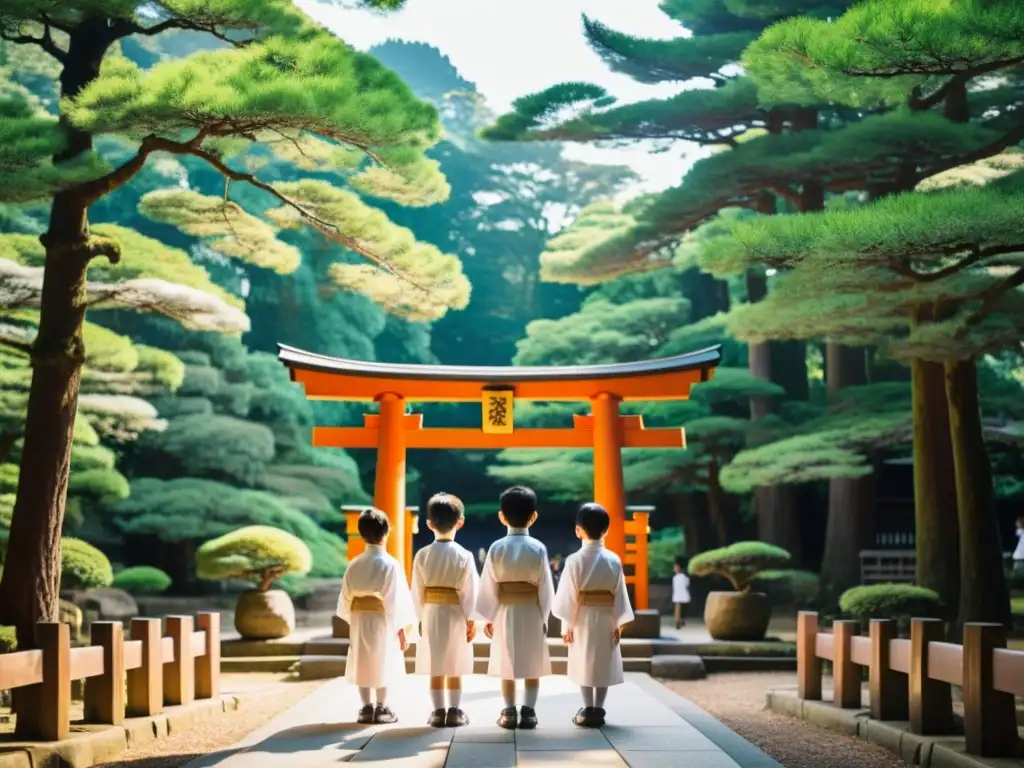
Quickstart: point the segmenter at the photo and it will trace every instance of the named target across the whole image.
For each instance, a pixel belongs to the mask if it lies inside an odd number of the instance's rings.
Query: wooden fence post
[[[175,705],[190,704],[194,699],[194,659],[192,655],[191,644],[193,629],[193,620],[191,616],[166,616],[166,630],[169,637],[173,639],[174,659],[163,664],[163,676],[164,698],[167,704]]]
[[[220,697],[220,614],[216,612],[204,612],[197,615],[197,628],[205,632],[205,654],[195,659],[195,696],[199,699],[208,699]]]
[[[130,716],[148,716],[160,713],[163,707],[163,689],[161,627],[159,619],[136,618],[131,620],[130,629],[131,639],[142,642],[141,667],[127,671],[127,711]]]
[[[888,619],[873,619],[870,621],[871,661],[869,672],[869,682],[871,718],[878,720],[895,720],[900,721],[909,719],[907,676],[890,668],[890,641],[897,638],[897,623]]]
[[[821,700],[822,694],[822,675],[821,662],[816,656],[816,636],[818,632],[818,616],[816,612],[800,611],[798,615],[797,636],[797,668],[798,698],[806,700]]]
[[[42,652],[43,681],[40,685],[38,703],[37,729],[41,739],[55,741],[68,737],[70,726],[71,681],[70,676],[70,628],[68,624],[56,622],[41,622],[36,625],[35,634],[36,643]]]
[[[859,708],[862,701],[860,668],[854,663],[851,656],[853,636],[859,633],[859,622],[843,620],[833,622],[833,657],[834,703],[844,709]]]
[[[909,711],[911,732],[923,735],[938,735],[951,733],[953,729],[953,717],[951,687],[948,683],[928,678],[928,647],[930,642],[944,642],[944,624],[940,619],[911,619],[911,655],[909,681]]]
[[[993,665],[993,649],[1006,647],[1006,631],[1003,625],[994,623],[969,623],[964,625],[963,652],[963,688],[964,722],[967,754],[985,757],[1016,757],[1018,737],[1014,695],[994,690]]]
[[[126,708],[125,691],[124,638],[123,623],[105,621],[92,623],[90,633],[90,644],[103,647],[103,675],[85,679],[84,705],[85,720],[92,722],[117,725],[124,722]]]

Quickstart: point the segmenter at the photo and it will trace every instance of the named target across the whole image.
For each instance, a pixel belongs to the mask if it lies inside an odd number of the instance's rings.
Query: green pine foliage
[[[153,595],[165,592],[171,587],[172,580],[163,570],[150,566],[133,566],[117,572],[113,579],[112,586],[134,595]]]
[[[943,614],[943,607],[938,595],[932,590],[910,584],[889,583],[858,586],[848,590],[841,595],[839,602],[840,610],[866,625],[871,619],[883,619],[898,620],[904,627],[912,617],[941,618]]]
[[[762,572],[785,568],[790,560],[790,554],[779,547],[759,541],[740,541],[725,547],[707,551],[693,557],[689,562],[688,569],[690,574],[696,576],[706,576],[717,575],[727,579],[737,591],[744,592],[748,590],[752,581]]]
[[[113,580],[113,572],[109,560],[98,548],[78,539],[66,537],[61,539],[61,587],[68,589],[86,589],[110,586]]]
[[[203,544],[197,551],[197,575],[200,579],[218,581],[229,579],[247,579],[255,581],[262,592],[268,590],[275,580],[287,574],[302,576],[309,572],[313,565],[310,549],[302,540],[286,531],[267,526],[254,525],[238,529]]]

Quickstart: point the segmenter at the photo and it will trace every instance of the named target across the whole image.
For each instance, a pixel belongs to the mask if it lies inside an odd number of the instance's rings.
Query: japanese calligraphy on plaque
[[[483,391],[482,410],[482,416],[483,432],[488,433],[502,433],[506,434],[514,432],[513,409],[514,398],[512,389],[488,389]]]

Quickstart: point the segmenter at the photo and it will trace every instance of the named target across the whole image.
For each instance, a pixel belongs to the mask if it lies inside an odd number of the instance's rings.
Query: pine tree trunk
[[[913,455],[916,561],[916,580],[919,585],[935,591],[946,606],[950,619],[955,616],[960,596],[959,544],[956,484],[950,438],[949,408],[947,404],[943,366],[914,358],[911,362],[911,377],[913,424]]]
[[[981,419],[976,362],[972,360],[949,361],[944,366],[950,433],[955,471],[960,543],[960,596],[956,632],[958,637],[964,624],[970,622],[996,622],[1009,626],[1011,618],[1009,596],[1003,564],[1003,556],[997,520],[993,509],[993,482],[990,462],[985,444]]]
[[[722,500],[722,489],[719,480],[719,469],[718,462],[712,458],[708,465],[707,498],[709,518],[716,531],[719,547],[725,547],[729,542],[728,526],[725,515],[725,510]]]
[[[46,268],[42,290],[38,333],[32,351],[33,372],[28,404],[17,496],[12,518],[5,565],[0,584],[0,625],[15,626],[19,649],[34,648],[34,627],[38,621],[57,621],[60,579],[60,543],[70,466],[71,452],[84,353],[82,331],[86,306],[85,278],[88,265],[86,207],[74,198],[58,195],[53,202],[49,231],[41,237],[46,249]],[[14,700],[18,736],[31,736],[35,728],[34,717],[20,714],[33,711],[35,691],[16,688]]]
[[[822,593],[827,600],[836,599],[843,591],[860,583],[860,552],[867,547],[873,527],[875,503],[875,478],[873,474],[862,477],[852,478],[832,478],[829,482],[828,512],[821,577]],[[825,369],[828,391],[831,396],[846,387],[867,384],[867,360],[864,348],[854,348],[828,343]]]

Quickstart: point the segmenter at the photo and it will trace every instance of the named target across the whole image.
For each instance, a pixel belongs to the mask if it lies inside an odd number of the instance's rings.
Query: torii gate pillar
[[[390,534],[387,541],[387,552],[403,564],[405,560],[407,513],[405,499],[406,467],[406,445],[404,419],[405,399],[393,393],[385,393],[378,398],[380,417],[375,475],[373,505],[387,515],[390,523]]]
[[[606,546],[621,558],[626,555],[625,510],[625,496],[621,450],[624,442],[623,430],[619,410],[619,397],[602,392],[591,400],[593,420],[593,439],[594,499],[609,512],[610,525],[606,538]]]

